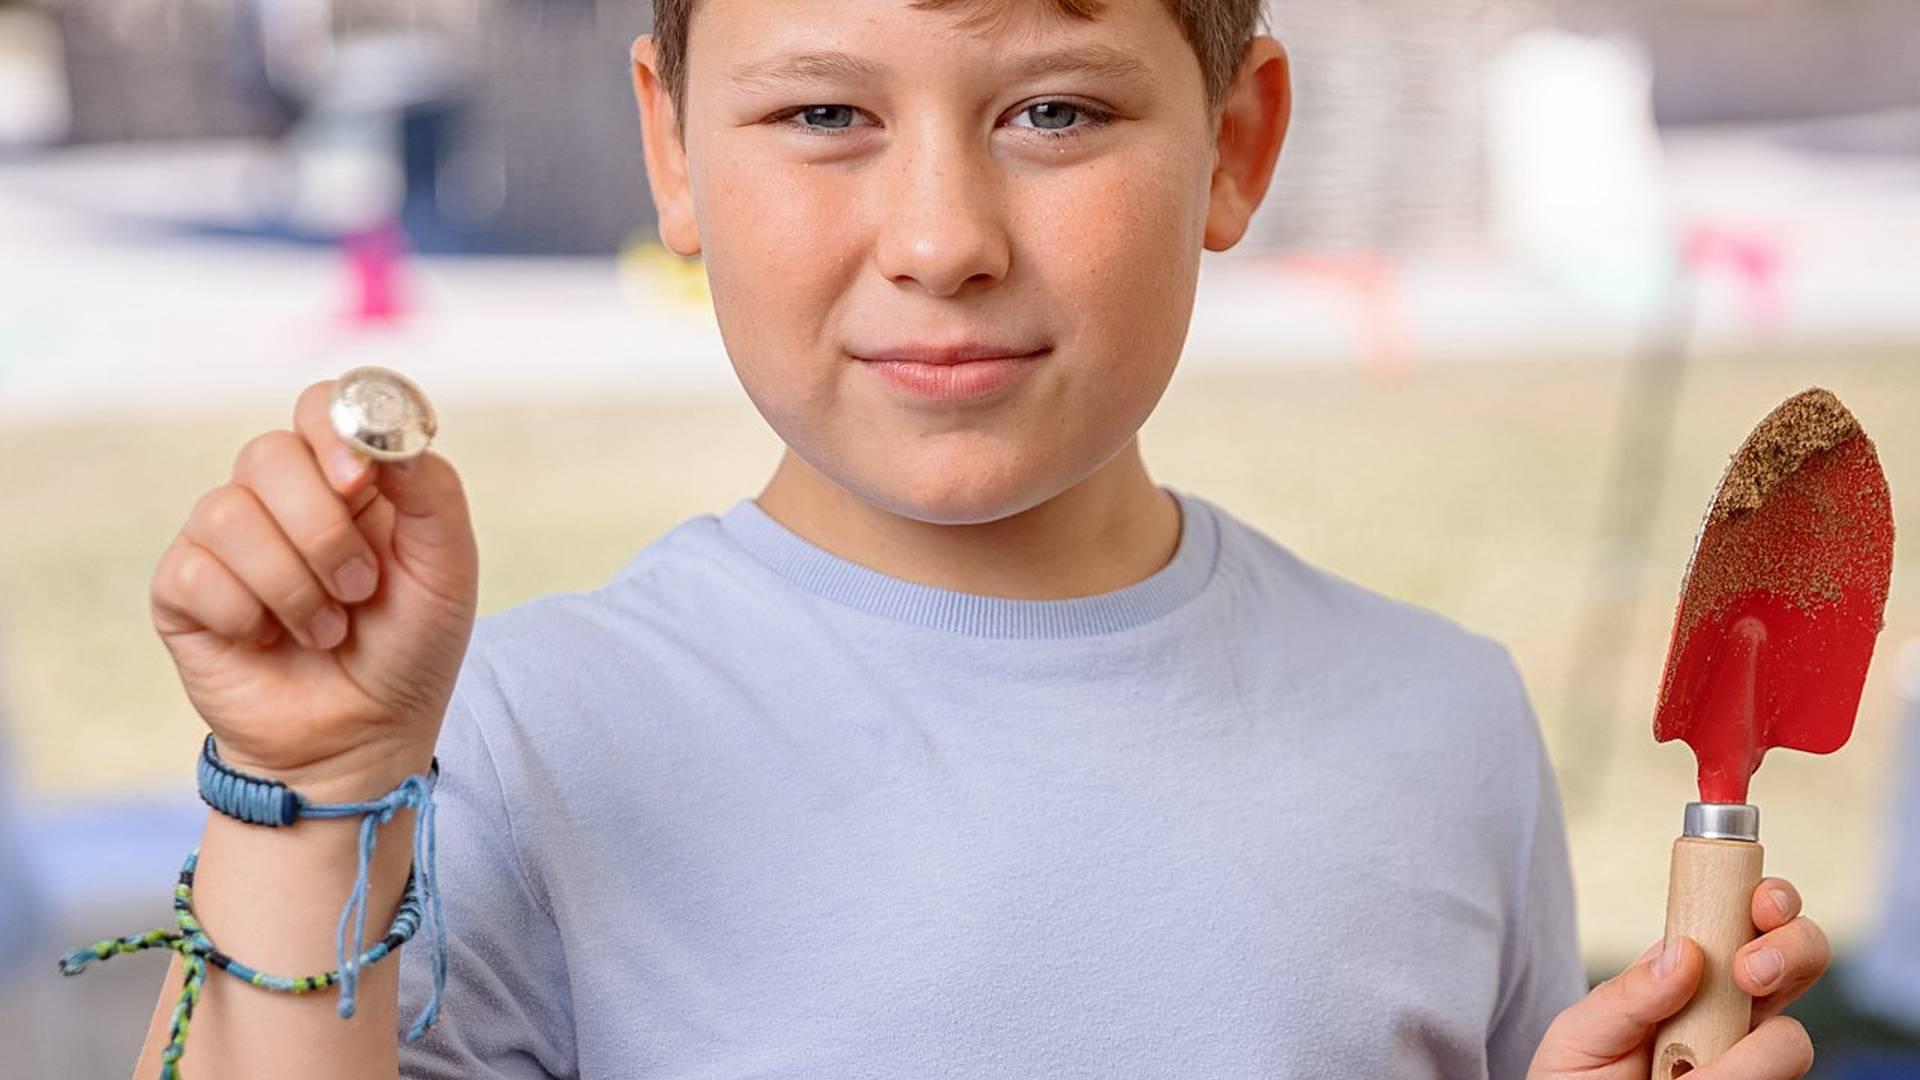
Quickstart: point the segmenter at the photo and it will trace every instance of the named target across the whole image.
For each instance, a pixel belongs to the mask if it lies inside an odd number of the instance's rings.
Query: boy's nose
[[[1003,216],[1002,194],[990,154],[983,149],[970,152],[922,141],[916,146],[902,145],[886,173],[889,179],[872,209],[878,216],[877,264],[881,272],[897,284],[915,283],[934,296],[951,296],[972,284],[991,285],[1006,274],[1011,252]]]

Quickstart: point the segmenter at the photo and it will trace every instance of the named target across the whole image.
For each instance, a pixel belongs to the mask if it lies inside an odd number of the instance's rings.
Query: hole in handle
[[[1667,1044],[1658,1056],[1654,1070],[1655,1080],[1673,1080],[1695,1070],[1696,1066],[1691,1048],[1684,1042],[1675,1041]]]

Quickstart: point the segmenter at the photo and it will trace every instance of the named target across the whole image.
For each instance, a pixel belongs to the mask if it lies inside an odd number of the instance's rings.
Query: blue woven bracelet
[[[413,774],[381,799],[358,803],[316,804],[281,784],[240,772],[220,759],[211,733],[203,743],[198,769],[200,798],[214,810],[249,823],[275,827],[289,826],[302,818],[341,818],[362,815],[358,875],[337,930],[337,971],[299,980],[262,975],[216,952],[187,906],[198,849],[190,857],[175,895],[180,932],[159,931],[101,942],[61,958],[61,971],[76,975],[89,960],[146,947],[169,946],[188,955],[190,969],[197,955],[201,974],[209,957],[219,957],[214,965],[267,989],[301,993],[337,981],[340,987],[340,1016],[352,1018],[359,970],[411,938],[423,915],[430,914],[434,986],[431,997],[405,1038],[416,1041],[435,1020],[445,983],[446,949],[444,919],[436,887],[432,796],[440,772],[436,755],[427,775]],[[386,940],[363,952],[370,863],[378,825],[389,822],[401,808],[416,807],[412,866],[405,899]],[[184,1043],[185,1019],[200,991],[191,979],[176,1013],[179,1041]],[[349,952],[346,934],[350,923],[354,926],[353,951]]]
[[[313,804],[281,783],[251,776],[235,769],[218,756],[214,736],[209,732],[204,741],[198,765],[198,789],[202,801],[219,812],[249,823],[276,827],[291,826],[300,817],[345,817],[363,811],[352,809],[369,804],[336,804],[332,806]],[[439,769],[437,754],[432,760],[428,777],[429,786],[437,781]]]

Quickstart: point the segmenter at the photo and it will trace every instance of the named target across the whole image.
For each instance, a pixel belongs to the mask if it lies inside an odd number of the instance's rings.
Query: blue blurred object
[[[1840,1080],[1915,1080],[1920,1077],[1920,1052],[1908,1050],[1844,1048],[1836,1051],[1823,1049],[1821,1053],[1826,1058],[1820,1075]]]
[[[1841,989],[1855,1007],[1920,1038],[1920,639],[1913,639],[1902,648],[1896,662],[1905,719],[1901,736],[1902,750],[1894,771],[1892,804],[1887,820],[1891,840],[1878,919],[1841,981]],[[1913,1064],[1903,1076],[1920,1077],[1920,1064]]]
[[[20,815],[27,867],[38,877],[42,899],[56,911],[70,913],[124,899],[150,908],[163,920],[152,925],[72,927],[69,917],[58,921],[63,932],[91,935],[89,941],[59,942],[61,952],[97,939],[172,925],[170,914],[172,888],[186,856],[200,841],[208,810],[196,795],[134,797],[62,807],[30,808]],[[52,972],[53,953],[45,957],[47,969]]]
[[[55,966],[64,953],[106,938],[172,926],[172,888],[187,852],[199,842],[208,811],[191,788],[194,750],[182,748],[183,789],[176,794],[52,806],[26,797],[13,767],[6,700],[5,639],[0,634],[0,1044],[7,1048],[0,1076],[71,1078],[77,1080],[122,1076],[137,1056],[166,966],[166,958],[120,959],[106,972],[88,979],[62,978]]]
[[[1893,792],[1884,830],[1890,839],[1879,913],[1869,932],[1851,949],[1835,958],[1831,972],[1786,1010],[1804,1024],[1818,1051],[1809,1080],[1920,1080],[1920,638],[1907,643],[1898,656],[1899,691],[1905,706],[1900,740],[1903,748],[1893,770]]]
[[[0,884],[0,909],[7,906],[23,884],[35,898],[35,913],[24,928],[3,925],[15,955],[10,970],[0,970],[0,1042],[9,1048],[0,1075],[79,1079],[125,1077],[140,1048],[169,959],[164,953],[124,956],[80,977],[64,977],[55,969],[58,957],[103,939],[173,927],[172,890],[186,854],[199,842],[208,811],[193,793],[96,801],[56,807],[20,802],[14,817],[17,860],[6,865],[26,877]]]
[[[7,757],[5,732],[0,730],[0,984],[28,961],[32,944],[41,938],[46,918],[47,901],[30,865],[23,840],[21,818],[12,788],[11,764]]]
[[[4,669],[0,667],[0,984],[4,984],[9,976],[24,962],[46,921],[46,900],[27,854],[19,805],[15,796],[6,695],[7,680]],[[6,652],[0,647],[0,661]]]

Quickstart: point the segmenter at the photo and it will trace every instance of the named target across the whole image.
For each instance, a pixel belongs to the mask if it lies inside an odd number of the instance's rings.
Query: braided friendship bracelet
[[[431,795],[439,776],[438,758],[433,757],[428,775],[411,775],[390,794],[371,802],[315,804],[280,783],[242,773],[219,758],[212,733],[204,741],[198,768],[200,796],[215,810],[250,823],[275,827],[287,826],[302,818],[339,818],[362,815],[359,872],[338,928],[337,947],[341,973],[341,1017],[352,1017],[358,966],[350,959],[346,937],[349,920],[354,924],[354,950],[361,948],[364,938],[370,856],[374,849],[376,825],[388,822],[401,807],[418,806],[414,835],[414,867],[420,873],[423,902],[432,910],[434,992],[407,1039],[414,1040],[432,1023],[444,985],[446,964],[443,918],[434,874],[434,806]]]
[[[143,934],[103,940],[68,954],[59,960],[59,970],[66,976],[80,975],[93,961],[152,948],[167,948],[182,954],[185,979],[179,1000],[172,1012],[168,1043],[161,1053],[161,1080],[180,1080],[179,1060],[184,1053],[192,1013],[202,994],[209,963],[255,986],[274,991],[301,994],[343,982],[344,972],[340,967],[317,975],[293,978],[262,973],[224,954],[211,940],[192,910],[192,887],[200,852],[197,846],[188,856],[173,892],[177,930],[156,929]],[[387,936],[356,958],[353,968],[364,968],[384,958],[413,937],[422,920],[423,910],[418,876],[410,870],[404,897]],[[351,1016],[351,1007],[343,1007],[342,1016]],[[430,1018],[418,1026],[419,1031],[432,1022]]]
[[[200,797],[213,809],[248,823],[274,827],[288,826],[301,818],[339,818],[361,815],[358,876],[337,929],[338,968],[323,975],[296,980],[263,975],[217,952],[191,912],[190,902],[192,875],[199,849],[190,856],[176,890],[175,907],[180,934],[160,930],[101,942],[69,954],[59,962],[63,974],[78,974],[90,960],[162,945],[183,953],[190,978],[175,1013],[176,1045],[183,1048],[187,1021],[199,993],[196,975],[203,977],[208,960],[260,987],[288,992],[304,992],[338,982],[340,989],[339,1015],[351,1019],[359,971],[413,936],[427,912],[431,914],[433,989],[431,997],[405,1038],[416,1041],[435,1020],[445,983],[446,967],[445,923],[435,882],[434,804],[432,794],[440,772],[436,756],[427,775],[413,774],[381,799],[358,803],[316,804],[277,782],[239,772],[219,758],[211,733],[204,742],[198,768]],[[408,805],[417,809],[407,894],[386,940],[363,952],[370,861],[378,827]],[[354,954],[348,953],[347,927],[354,925]]]

